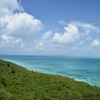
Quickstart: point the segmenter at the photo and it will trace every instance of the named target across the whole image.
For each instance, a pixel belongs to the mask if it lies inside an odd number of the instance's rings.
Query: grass
[[[36,72],[30,71],[20,66],[13,63],[1,60],[0,61],[0,100],[100,100],[100,88],[95,86],[92,86],[86,83],[82,82],[78,82],[73,79],[72,79],[65,77],[54,75],[44,74]]]

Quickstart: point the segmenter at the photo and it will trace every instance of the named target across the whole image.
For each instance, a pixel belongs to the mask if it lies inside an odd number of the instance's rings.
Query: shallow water
[[[95,85],[100,86],[100,58],[83,58],[75,57],[59,56],[0,56],[0,59],[2,59],[10,61],[16,63],[25,67],[31,70],[37,71],[39,72],[53,74],[65,76],[72,78],[76,79],[74,80],[82,81],[86,82],[92,85]]]

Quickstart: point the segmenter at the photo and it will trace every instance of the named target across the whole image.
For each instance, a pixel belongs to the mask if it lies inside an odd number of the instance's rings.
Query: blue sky
[[[100,0],[13,0],[7,1],[9,0],[2,1],[0,0],[0,54],[4,54],[31,55],[58,55],[79,56],[99,56],[100,58],[100,19],[99,21],[100,15]]]
[[[75,0],[77,1],[71,0],[21,0],[22,4],[23,5],[26,12],[30,13],[35,16],[44,21],[45,22],[49,20],[51,20],[51,22],[58,22],[58,20],[62,20],[61,19],[66,21],[75,20],[80,20],[89,22],[94,23],[99,23],[98,20],[100,15],[99,10],[100,12],[100,0]]]

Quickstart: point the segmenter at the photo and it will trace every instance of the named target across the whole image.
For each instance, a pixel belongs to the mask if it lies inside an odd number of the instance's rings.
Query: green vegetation
[[[31,71],[29,71],[22,67],[10,62],[0,60],[0,100],[100,100],[100,88],[95,86],[90,86],[90,85],[83,82],[78,82],[73,79],[70,79],[70,78],[53,75],[44,74]]]

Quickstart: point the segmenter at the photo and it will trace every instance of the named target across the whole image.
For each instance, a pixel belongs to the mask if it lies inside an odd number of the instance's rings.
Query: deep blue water
[[[82,81],[86,82],[92,85],[95,85],[100,86],[100,58],[87,58],[75,57],[59,56],[0,56],[0,60],[1,59],[13,62],[23,66],[27,68],[28,69],[44,73],[60,75],[65,76],[72,78],[76,79],[74,80]]]

